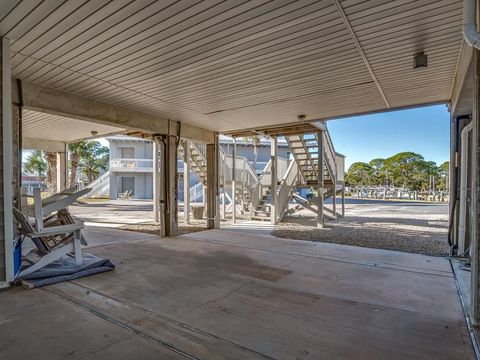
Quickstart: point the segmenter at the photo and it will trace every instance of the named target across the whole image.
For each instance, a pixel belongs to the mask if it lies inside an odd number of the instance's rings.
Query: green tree
[[[83,174],[87,177],[89,184],[98,177],[100,173],[100,170],[107,170],[108,166],[109,155],[109,151],[108,147],[103,146],[97,141],[87,141],[81,148],[80,153],[80,157],[79,166],[81,167]]]
[[[35,150],[28,156],[24,164],[24,169],[26,173],[31,175],[35,175],[39,177],[45,177],[47,172],[48,166],[47,162],[42,151],[38,150]]]
[[[409,188],[413,182],[413,178],[414,174],[418,171],[419,166],[419,162],[424,161],[424,157],[419,154],[412,152],[401,152],[390,157],[385,160],[385,163],[387,167],[391,172],[396,183],[405,188]]]
[[[409,188],[412,190],[419,190],[424,191],[429,190],[433,190],[433,185],[438,182],[439,176],[438,168],[435,162],[431,161],[419,160],[414,164],[415,168],[412,174]]]
[[[448,190],[449,182],[449,168],[450,166],[449,161],[445,161],[445,162],[441,164],[438,168],[439,174],[439,178],[438,187],[439,189]]]
[[[353,186],[364,185],[372,185],[371,179],[372,175],[372,167],[368,163],[360,162],[356,162],[351,165],[347,173],[345,180],[347,185]]]
[[[387,175],[386,171],[385,160],[381,158],[377,158],[370,161],[369,164],[371,168],[371,173],[372,181],[376,184],[380,185],[385,183],[386,175]]]

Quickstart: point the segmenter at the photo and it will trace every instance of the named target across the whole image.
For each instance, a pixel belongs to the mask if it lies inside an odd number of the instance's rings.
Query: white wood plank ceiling
[[[38,139],[67,142],[75,142],[81,140],[107,136],[107,135],[125,132],[125,130],[117,127],[104,125],[76,119],[28,110],[24,110],[22,122],[22,134],[24,138]]]
[[[387,109],[448,101],[461,45],[462,0],[321,0],[279,0],[191,1],[117,0],[23,0],[1,0],[0,5],[0,34],[12,40],[13,75],[17,78],[118,105],[220,131],[295,122],[298,114],[305,114],[307,119],[328,118]],[[421,50],[428,55],[429,67],[414,70],[412,66],[413,55]]]

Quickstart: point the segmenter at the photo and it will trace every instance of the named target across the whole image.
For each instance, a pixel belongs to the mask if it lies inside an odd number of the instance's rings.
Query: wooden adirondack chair
[[[75,222],[71,224],[46,227],[40,230],[34,229],[27,216],[14,207],[13,211],[16,219],[20,225],[19,230],[21,234],[31,239],[37,248],[37,253],[40,257],[40,259],[19,273],[18,277],[24,276],[44,267],[52,262],[61,258],[66,255],[74,253],[75,258],[75,262],[78,267],[82,264],[81,242],[81,230],[84,227],[83,222]]]
[[[33,212],[35,223],[33,226],[28,217],[18,209],[14,209],[14,216],[20,225],[19,230],[21,234],[31,239],[37,249],[37,254],[41,257],[35,263],[21,272],[18,276],[19,277],[29,274],[61,258],[66,255],[74,254],[76,265],[82,265],[81,243],[87,244],[82,236],[81,231],[84,227],[83,221],[75,220],[70,214],[67,207],[81,196],[90,191],[90,189],[85,189],[78,191],[71,189],[65,191],[61,193],[55,194],[46,199],[41,199],[40,189],[35,189],[33,195],[34,201],[33,208]]]

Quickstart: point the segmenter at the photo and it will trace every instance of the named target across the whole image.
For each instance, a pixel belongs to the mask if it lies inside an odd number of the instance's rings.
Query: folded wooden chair
[[[74,222],[70,224],[44,227],[40,225],[40,229],[35,229],[30,222],[27,216],[14,207],[13,212],[15,217],[20,226],[18,231],[24,236],[30,238],[37,248],[37,253],[40,257],[40,259],[24,270],[19,273],[18,277],[24,276],[44,267],[49,264],[69,254],[74,254],[76,266],[82,265],[81,240],[81,230],[84,227],[83,222]]]

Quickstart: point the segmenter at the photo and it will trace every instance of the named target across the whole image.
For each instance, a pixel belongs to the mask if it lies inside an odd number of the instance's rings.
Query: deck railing
[[[111,159],[110,162],[110,171],[137,172],[153,172],[153,159]]]

